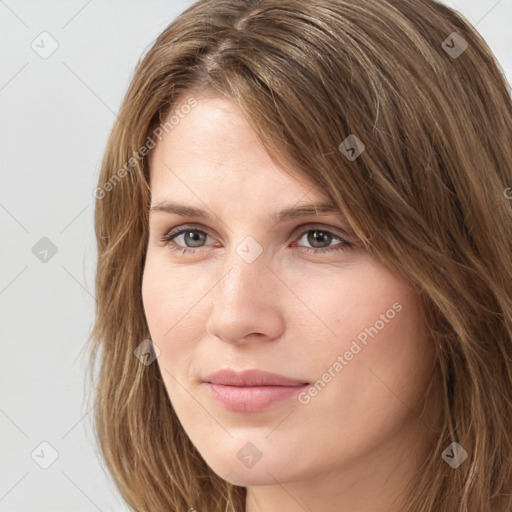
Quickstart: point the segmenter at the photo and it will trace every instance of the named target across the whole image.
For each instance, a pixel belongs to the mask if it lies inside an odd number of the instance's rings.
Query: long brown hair
[[[244,511],[246,489],[224,481],[211,470],[190,441],[171,405],[157,364],[143,364],[133,353],[149,337],[141,297],[141,282],[147,245],[150,192],[148,154],[165,132],[173,128],[168,120],[180,100],[191,95],[199,101],[201,92],[211,91],[236,101],[276,163],[294,162],[292,171],[318,183],[345,214],[368,250],[395,272],[408,278],[418,294],[429,335],[436,347],[436,366],[442,389],[442,416],[435,445],[410,490],[406,509],[411,512],[504,512],[512,509],[512,99],[503,71],[479,33],[460,14],[432,0],[245,0],[200,0],[174,19],[139,62],[108,140],[96,191],[95,228],[98,252],[95,324],[90,337],[90,375],[100,359],[94,398],[95,430],[103,458],[125,502],[136,511]],[[441,455],[455,441],[469,454],[467,460],[454,470]]]

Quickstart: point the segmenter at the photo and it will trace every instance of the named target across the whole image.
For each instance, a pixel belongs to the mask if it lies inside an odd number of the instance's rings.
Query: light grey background
[[[82,348],[93,324],[94,302],[95,243],[93,225],[94,201],[93,196],[106,139],[139,58],[174,17],[193,2],[184,0],[120,1],[28,1],[0,0],[0,171],[0,224],[2,231],[0,275],[0,296],[2,356],[0,360],[1,393],[0,398],[0,511],[128,511],[98,459],[84,392],[85,353]],[[459,0],[445,3],[461,11],[486,39],[512,84],[512,0]],[[33,253],[45,250],[40,241],[45,236],[57,249],[56,255],[40,253],[39,258]],[[46,470],[37,465],[52,462],[52,449],[39,443],[48,442],[59,455]],[[54,39],[59,46],[53,54],[44,59],[39,54],[50,50]]]

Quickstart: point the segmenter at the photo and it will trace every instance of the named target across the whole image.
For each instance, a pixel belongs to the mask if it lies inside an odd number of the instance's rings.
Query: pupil
[[[186,233],[185,238],[185,242],[188,246],[188,242],[191,241],[192,243],[191,247],[196,247],[200,246],[202,240],[200,239],[205,236],[203,235],[205,234],[193,231],[190,231]]]
[[[327,241],[327,245],[329,245],[331,240],[331,236],[325,232],[320,230],[312,230],[308,236],[308,243],[310,243],[313,247],[318,248],[322,248],[315,245],[319,243],[321,247],[322,243]]]

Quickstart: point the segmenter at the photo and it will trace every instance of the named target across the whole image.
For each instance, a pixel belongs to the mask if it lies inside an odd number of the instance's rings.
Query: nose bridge
[[[272,284],[269,280],[269,273],[267,267],[268,262],[262,247],[259,255],[253,251],[257,248],[252,241],[243,241],[225,257],[220,280],[214,290],[209,318],[206,326],[210,333],[226,341],[240,341],[246,336],[253,333],[263,334],[269,337],[276,337],[282,327],[282,319],[279,313],[278,296],[270,291]]]
[[[225,263],[225,276],[219,284],[216,296],[216,302],[222,301],[225,308],[229,308],[234,305],[255,304],[261,299],[260,295],[267,293],[263,285],[263,277],[267,272],[266,266],[267,264],[262,245],[258,244],[260,248],[258,252],[253,242],[243,241],[234,248],[226,258]]]

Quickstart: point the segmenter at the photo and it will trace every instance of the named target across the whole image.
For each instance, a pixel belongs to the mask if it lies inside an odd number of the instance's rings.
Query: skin
[[[226,480],[248,488],[246,511],[337,511],[399,511],[405,487],[430,448],[433,430],[428,426],[436,401],[429,402],[420,420],[417,409],[430,379],[435,349],[422,335],[424,329],[417,299],[407,282],[400,280],[362,248],[345,218],[339,213],[324,214],[274,223],[266,216],[288,207],[323,201],[325,195],[314,184],[290,175],[275,165],[236,105],[228,99],[211,96],[196,96],[197,104],[153,149],[150,160],[152,207],[168,200],[205,209],[213,216],[208,220],[151,210],[150,232],[142,286],[143,304],[152,340],[161,351],[157,361],[163,376],[168,396],[186,433],[212,470]],[[231,412],[212,399],[202,378],[221,368],[247,369],[258,368],[314,383],[331,368],[331,380],[305,404],[293,398],[260,412]],[[349,361],[344,355],[363,330],[374,325],[395,303],[402,307],[364,346]],[[208,235],[195,244],[183,234],[174,239],[175,245],[198,251],[194,254],[173,251],[160,238],[179,225],[207,231]],[[249,235],[262,246],[263,253],[250,264],[238,255],[236,247]],[[303,249],[340,247],[339,229],[351,234],[356,245],[341,251],[309,254]],[[262,456],[251,468],[242,464],[236,453],[250,441]],[[332,239],[312,245],[311,224],[335,234]],[[332,370],[339,355],[344,359],[342,370]]]

